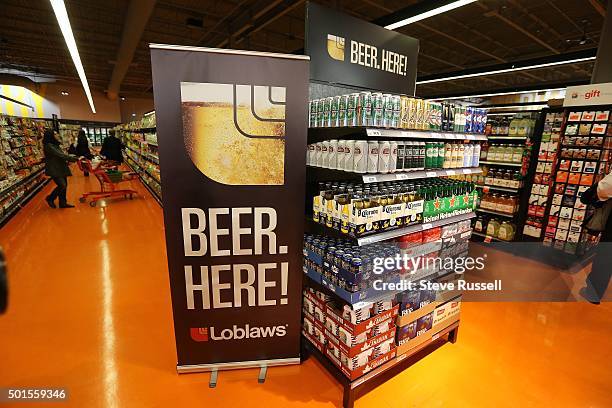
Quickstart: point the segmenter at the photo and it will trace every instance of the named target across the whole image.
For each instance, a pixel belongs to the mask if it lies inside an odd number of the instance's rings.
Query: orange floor
[[[341,403],[341,389],[316,361],[308,360],[303,365],[269,369],[266,384],[257,384],[255,369],[220,373],[217,389],[208,389],[209,374],[177,375],[161,211],[159,206],[138,182],[132,182],[142,197],[131,201],[117,200],[95,209],[83,204],[72,210],[50,210],[43,201],[44,194],[39,194],[0,231],[0,243],[6,250],[10,271],[11,301],[9,313],[0,317],[0,387],[68,387],[70,402],[52,406],[98,407],[175,407],[179,406],[254,407],[335,407]],[[356,407],[515,407],[519,406],[612,407],[612,344],[612,302],[596,306],[584,303],[517,303],[493,304],[464,304],[458,343],[446,345],[419,363],[357,401]],[[68,197],[78,205],[78,194],[96,187],[95,178],[71,177]]]

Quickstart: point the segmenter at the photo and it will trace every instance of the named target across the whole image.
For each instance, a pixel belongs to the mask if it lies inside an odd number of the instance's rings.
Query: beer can
[[[367,173],[378,173],[378,166],[379,146],[379,142],[375,141],[368,141],[368,160]]]
[[[333,127],[338,127],[339,123],[339,119],[338,112],[339,110],[340,96],[335,96],[331,98],[330,119],[330,126]]]
[[[361,140],[357,140],[359,141],[355,141],[353,161],[354,162],[353,167],[353,171],[356,173],[366,173],[368,166],[368,142]]]
[[[314,165],[318,167],[322,167],[322,158],[323,160],[322,153],[322,142],[317,142],[315,145],[316,150],[315,157],[315,163]]]
[[[392,95],[393,107],[393,112],[392,127],[395,128],[401,128],[400,124],[401,118],[400,120],[401,112],[401,99],[399,95]]]
[[[360,92],[358,96],[357,114],[358,118],[357,122],[358,126],[371,126],[372,114],[372,94],[369,92]]]
[[[347,171],[351,172],[353,171],[354,163],[354,153],[355,141],[353,140],[346,140],[345,142],[345,146],[344,148],[345,152],[344,156],[345,156],[344,170]]]
[[[436,168],[443,168],[445,159],[445,143],[443,142],[438,142],[437,144],[438,152],[438,156],[436,160]]]
[[[321,166],[324,168],[329,168],[329,141],[323,141],[321,144],[322,149],[322,153]]]
[[[393,113],[393,102],[392,95],[388,94],[383,94],[382,97],[383,105],[383,109],[382,126],[386,128],[392,127]]]
[[[411,99],[406,96],[401,96],[400,121],[400,127],[403,129],[408,129],[409,125],[410,100]]]
[[[417,129],[424,129],[425,127],[425,101],[421,99],[417,99],[417,116],[416,123]]]
[[[338,126],[341,127],[346,127],[347,125],[347,113],[348,95],[341,95],[340,97],[339,95],[338,116]]]
[[[395,141],[391,141],[390,144],[389,168],[389,172],[393,173],[397,171],[397,167],[398,147],[398,143]]]
[[[323,121],[323,127],[330,127],[331,125],[331,109],[332,97],[326,97],[328,98],[324,98],[324,102]]]
[[[317,127],[323,127],[325,126],[324,121],[324,109],[325,99],[323,98],[321,99],[317,99]]]
[[[472,127],[473,119],[473,108],[469,106],[467,108],[466,106],[465,127],[465,132],[468,133],[472,133],[473,131],[473,125]]]
[[[390,142],[386,141],[379,142],[378,167],[378,173],[388,173],[390,169]]]
[[[338,140],[330,140],[329,143],[328,151],[329,159],[329,163],[328,168],[332,169],[336,169],[337,167],[337,154]]]
[[[315,161],[316,159],[316,148],[315,144],[309,144],[308,147],[308,153],[307,160],[307,164],[312,166],[317,164],[316,163]]]
[[[385,98],[382,93],[372,93],[372,118],[370,126],[379,127],[383,126],[383,122],[385,103]]]
[[[415,142],[407,141],[404,146],[404,154],[403,171],[409,171],[413,169],[415,160],[415,156],[418,156],[418,145],[416,148],[417,152],[414,152],[414,146]]]
[[[396,171],[400,172],[404,170],[404,162],[405,158],[406,144],[409,142],[404,142],[400,141],[398,142],[397,143],[397,154]]]
[[[419,170],[424,170],[425,166],[426,148],[425,142],[415,142],[418,146],[418,160],[414,163],[418,164],[418,167],[415,167]]]
[[[409,129],[417,129],[417,118],[418,106],[418,102],[416,98],[410,98],[409,103],[410,101],[409,110]]]
[[[344,170],[345,164],[345,141],[343,140],[339,140],[337,144],[336,153],[336,169],[340,170]]]
[[[358,117],[357,110],[359,102],[359,93],[352,93],[347,96],[347,107],[346,116],[347,126],[351,127],[358,126]]]
[[[316,100],[310,100],[309,103],[309,128],[317,127],[316,126]]]

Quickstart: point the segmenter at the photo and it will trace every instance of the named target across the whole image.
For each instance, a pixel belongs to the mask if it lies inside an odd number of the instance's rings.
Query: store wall
[[[144,114],[153,110],[154,110],[154,102],[153,98],[146,99],[142,98],[127,98],[123,101],[120,101],[119,103],[121,115],[121,122],[125,123],[142,118]]]
[[[5,114],[11,116],[15,116],[37,118],[51,118],[53,114],[60,116],[60,111],[58,105],[41,96],[40,94],[22,86],[12,85],[0,84],[0,114]]]
[[[561,90],[530,93],[524,94],[518,94],[495,96],[488,99],[487,104],[493,104],[491,105],[500,104],[518,103],[531,102],[545,102],[551,99],[563,99],[565,96],[565,89]]]
[[[119,100],[114,101],[110,101],[103,92],[92,91],[92,95],[97,114],[92,112],[83,89],[81,86],[52,83],[48,85],[44,92],[43,97],[55,103],[59,106],[60,114],[61,119],[81,120],[86,121],[117,122],[121,122],[121,115],[119,105]],[[65,90],[70,95],[64,96],[60,93]]]

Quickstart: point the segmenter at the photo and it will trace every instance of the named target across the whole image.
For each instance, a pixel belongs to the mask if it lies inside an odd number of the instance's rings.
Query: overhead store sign
[[[306,54],[311,57],[310,72],[310,80],[409,95],[414,95],[419,44],[418,40],[364,21],[311,2],[307,5],[306,30]]]
[[[159,146],[165,228],[179,372],[204,371],[215,369],[268,366],[299,363],[301,298],[301,255],[303,229],[308,83],[308,57],[240,51],[174,46],[151,45],[152,68]]]
[[[580,86],[567,87],[563,106],[578,106],[601,105],[612,104],[612,83],[604,83],[600,84],[592,84]]]

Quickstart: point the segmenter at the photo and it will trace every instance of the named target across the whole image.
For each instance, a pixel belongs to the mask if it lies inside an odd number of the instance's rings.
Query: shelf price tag
[[[450,133],[447,133],[443,134],[443,137],[447,139],[456,139],[456,138],[455,134]]]
[[[454,175],[457,173],[453,170],[447,170],[446,173],[448,175]]]
[[[422,224],[422,229],[423,231],[433,228],[433,224],[432,223]]]
[[[401,131],[401,136],[404,137],[408,137],[410,136],[409,132],[405,131]]]
[[[472,174],[472,169],[463,169],[462,172],[464,174]]]
[[[492,242],[492,237],[488,235],[487,235],[484,240],[484,242],[488,243]]]
[[[488,186],[483,186],[483,191],[484,193],[488,193],[490,191],[490,187]]]
[[[426,177],[430,178],[431,177],[437,177],[438,173],[434,171],[428,171],[430,172],[426,172]]]
[[[396,174],[396,179],[399,180],[407,180],[409,179],[408,174],[404,173],[400,173]]]
[[[363,179],[365,183],[372,183],[377,181],[377,177],[375,176],[363,176]]]
[[[367,130],[366,128],[366,132],[368,136],[382,136],[382,134],[380,130],[376,129],[372,129],[368,128]]]
[[[466,139],[469,140],[475,140],[476,136],[475,138],[475,135],[466,135]]]

